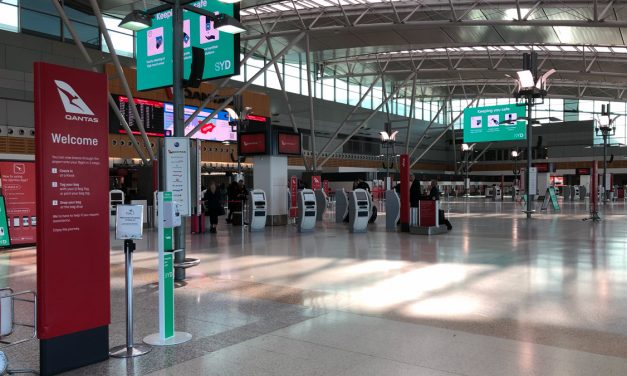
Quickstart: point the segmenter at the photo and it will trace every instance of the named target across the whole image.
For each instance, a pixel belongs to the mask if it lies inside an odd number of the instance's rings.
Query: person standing
[[[436,201],[440,200],[440,193],[437,185],[437,181],[436,180],[432,180],[430,186],[430,191],[428,197],[431,200],[436,200]],[[449,231],[452,229],[452,225],[449,220],[445,217],[445,213],[444,210],[440,209],[438,213],[438,217],[441,218],[439,222],[445,224],[447,228]]]
[[[211,182],[209,187],[205,193],[203,199],[207,213],[210,219],[210,233],[217,233],[216,227],[218,222],[218,216],[223,215],[224,211],[220,197],[220,193],[216,186],[215,182]]]

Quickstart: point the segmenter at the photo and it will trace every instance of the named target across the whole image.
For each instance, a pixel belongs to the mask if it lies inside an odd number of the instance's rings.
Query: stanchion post
[[[152,350],[151,346],[143,344],[133,344],[133,267],[132,254],[136,247],[134,241],[130,239],[126,239],[124,242],[125,264],[126,274],[125,278],[126,300],[126,344],[114,347],[110,351],[110,357],[123,358],[135,357],[146,354]]]

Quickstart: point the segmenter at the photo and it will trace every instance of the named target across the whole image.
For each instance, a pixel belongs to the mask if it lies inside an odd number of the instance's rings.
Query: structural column
[[[288,216],[288,198],[287,194],[288,182],[288,161],[286,156],[254,156],[253,180],[255,184],[254,188],[263,190],[266,194],[268,202],[267,221],[267,225],[275,226],[276,225],[286,225]]]

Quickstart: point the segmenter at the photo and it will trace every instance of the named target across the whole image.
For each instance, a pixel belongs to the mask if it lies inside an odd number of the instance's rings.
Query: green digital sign
[[[214,22],[209,20],[203,15],[185,10],[184,15],[183,37],[184,53],[184,79],[190,76],[192,57],[192,47],[198,47],[205,50],[205,65],[203,75],[203,80],[207,80],[239,74],[239,36],[219,31],[214,28]],[[173,34],[172,17],[172,9],[154,15],[151,28],[136,32],[137,91],[172,86],[173,81],[172,38]],[[199,0],[189,5],[217,14],[226,14],[239,20],[239,5],[223,3],[217,0]]]
[[[485,142],[515,140],[522,140],[526,139],[526,120],[523,119],[525,116],[525,107],[514,104],[502,105],[475,108],[468,108],[464,110],[464,121],[463,138],[465,143],[476,142]]]

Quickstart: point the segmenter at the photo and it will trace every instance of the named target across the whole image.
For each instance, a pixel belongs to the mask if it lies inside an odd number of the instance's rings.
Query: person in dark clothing
[[[437,185],[437,181],[436,180],[432,180],[430,186],[430,191],[428,197],[431,200],[440,200],[440,193]],[[452,225],[449,220],[445,217],[445,211],[440,209],[438,213],[439,220],[440,224],[445,224],[447,228],[449,231],[452,229]]]
[[[355,187],[357,189],[363,189],[367,191],[367,192],[371,192],[371,190],[369,184],[361,179],[358,179],[356,184]]]
[[[210,233],[217,233],[216,227],[218,222],[218,216],[223,215],[223,208],[222,203],[220,199],[220,193],[216,186],[215,182],[212,182],[206,192],[203,198],[204,205],[206,209],[207,214],[210,219],[210,226],[211,224]]]
[[[413,174],[409,176],[410,184],[411,182],[410,189],[410,206],[413,207],[418,207],[419,203],[419,200],[423,198],[422,195],[419,181]]]

